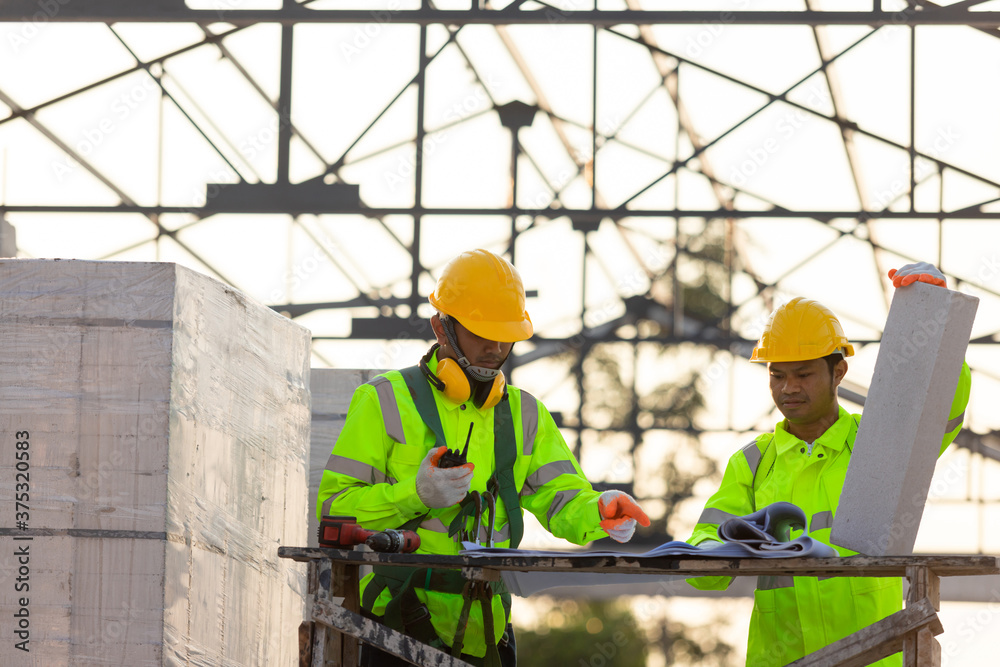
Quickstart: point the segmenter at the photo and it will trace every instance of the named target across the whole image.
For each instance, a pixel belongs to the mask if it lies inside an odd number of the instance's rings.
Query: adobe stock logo
[[[40,27],[45,25],[60,12],[62,6],[68,5],[71,0],[38,0],[37,5],[40,10],[29,16],[24,16],[21,20],[21,29],[17,31],[11,31],[8,35],[8,41],[12,50],[16,54],[33,39],[39,34]]]

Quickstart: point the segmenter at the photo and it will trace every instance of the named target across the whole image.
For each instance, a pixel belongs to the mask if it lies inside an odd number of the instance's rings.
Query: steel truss
[[[345,312],[353,325],[349,333],[314,326],[317,359],[324,364],[338,342],[363,339],[386,340],[427,339],[427,330],[415,327],[413,314],[423,310],[431,274],[446,260],[433,249],[434,239],[458,220],[483,222],[493,232],[469,235],[518,262],[538,262],[535,237],[566,221],[567,248],[559,259],[576,273],[564,276],[579,300],[570,323],[555,321],[512,361],[510,370],[557,357],[574,396],[561,411],[562,426],[578,434],[573,446],[580,455],[600,427],[589,420],[584,366],[596,345],[618,343],[633,348],[628,394],[633,416],[639,414],[641,350],[698,344],[714,359],[745,357],[755,337],[752,322],[792,289],[794,275],[844,243],[856,244],[858,256],[878,277],[901,261],[935,260],[960,288],[970,288],[991,306],[1000,293],[978,274],[944,262],[952,227],[960,220],[987,226],[1000,216],[1000,178],[954,159],[918,136],[918,36],[935,27],[966,27],[971,34],[999,37],[1000,12],[975,10],[984,2],[959,2],[946,7],[922,0],[891,7],[875,0],[867,11],[830,11],[809,0],[797,11],[649,10],[637,0],[625,0],[614,8],[586,9],[520,0],[500,8],[483,1],[461,9],[429,2],[400,9],[331,9],[313,0],[270,9],[190,9],[180,0],[87,2],[15,0],[0,4],[0,21],[23,26],[7,34],[14,46],[28,26],[100,23],[131,61],[129,65],[46,99],[23,104],[0,76],[0,102],[10,110],[0,123],[56,147],[92,179],[104,203],[5,197],[0,214],[22,229],[44,214],[78,217],[81,228],[96,216],[124,216],[152,232],[97,256],[115,258],[165,250],[254,295],[246,277],[193,233],[221,216],[279,214],[282,228],[304,240],[349,288],[319,299],[285,290],[286,299],[255,295],[294,318]],[[411,75],[403,78],[352,132],[303,125],[292,96],[308,62],[295,49],[304,26],[411,26],[416,33]],[[854,206],[801,207],[747,182],[719,150],[778,108],[836,132]],[[48,121],[53,112],[114,85],[139,79],[152,84],[157,103],[156,196],[134,196],[127,170],[107,168]],[[752,28],[758,26],[798,27],[810,32],[812,65],[779,87],[758,84],[662,39],[663,25]],[[908,32],[907,134],[886,133],[852,117],[839,66],[888,28]],[[483,126],[509,148],[503,206],[490,196],[472,205],[440,196],[431,182],[433,137]],[[268,111],[275,127],[271,162],[253,161],[227,129],[231,117],[203,107],[174,65],[203,50],[212,52]],[[589,113],[566,113],[567,106],[553,101],[554,82],[541,80],[520,28],[530,26],[559,31],[590,29],[582,86],[589,90]],[[202,181],[204,200],[195,204],[162,194],[171,116],[195,133],[221,171]],[[604,54],[626,48],[642,55],[657,81],[612,123],[602,117],[599,74]],[[691,312],[684,300],[685,271],[705,259],[696,248],[708,229],[717,230],[723,311],[712,318]],[[703,76],[759,101],[720,129],[705,133],[682,81]],[[827,239],[764,271],[754,247],[757,224],[784,220]],[[405,273],[379,279],[366,268],[368,247],[331,247],[323,235],[360,225],[377,226],[390,250],[408,263]],[[438,62],[460,62],[482,105],[441,119],[428,111],[449,80],[434,78]],[[487,67],[461,33],[486,28],[520,77],[514,99],[491,86]],[[131,23],[195,24],[201,37],[149,57],[125,33]],[[280,26],[280,39],[270,41],[279,67],[274,87],[233,46],[242,34],[266,23]],[[650,148],[626,131],[653,100],[667,104],[674,146]],[[873,147],[905,157],[905,183],[884,196],[866,173],[866,155]],[[882,237],[883,224],[895,221],[934,226],[938,243],[930,258]],[[981,435],[967,430],[956,442],[980,460],[1000,460],[996,424],[984,418]],[[408,202],[366,182],[392,172],[367,166],[404,153],[411,173],[396,172],[410,194]],[[629,475],[605,481],[642,493],[633,475],[646,432],[636,421],[628,431]],[[623,192],[617,178],[626,164],[615,151],[657,166]],[[629,281],[608,262],[604,248],[611,237],[629,258]],[[408,133],[386,133],[382,120],[396,114],[410,97]],[[731,409],[724,431],[749,432],[768,422],[767,414],[734,422]],[[954,178],[985,194],[978,199],[952,197],[947,189]],[[800,98],[807,81],[826,91],[823,105]],[[880,322],[866,322],[858,345],[876,344]],[[855,26],[859,31],[851,40],[831,39],[830,26]],[[976,332],[975,346],[988,346],[1000,339],[998,328]],[[988,381],[1000,381],[1000,371],[983,363],[975,373]],[[887,304],[891,290],[883,279],[868,282]],[[592,297],[597,282],[612,285],[613,299]],[[684,188],[694,180],[704,192],[692,206]],[[848,400],[863,403],[864,386],[843,390]],[[254,258],[257,264],[279,261],[274,256]],[[540,125],[551,141],[539,142]],[[296,273],[290,256],[286,276]],[[342,90],[346,98],[365,91]]]

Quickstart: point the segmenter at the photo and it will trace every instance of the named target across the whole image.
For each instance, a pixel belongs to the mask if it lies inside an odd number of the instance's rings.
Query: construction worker
[[[805,511],[810,536],[834,547],[842,557],[856,553],[829,543],[830,535],[861,415],[851,414],[838,404],[836,389],[848,370],[845,358],[855,353],[834,313],[816,301],[797,297],[774,311],[752,353],[751,362],[768,363],[772,400],[785,418],[769,433],[762,434],[731,456],[718,491],[708,501],[689,542],[694,545],[717,539],[718,524],[732,516],[744,516],[776,501],[792,502]],[[758,577],[751,619],[746,664],[755,667],[785,665],[902,609],[902,584],[900,578],[831,577]],[[969,396],[970,371],[964,362],[942,442],[942,453],[960,431]],[[944,275],[931,264],[919,262],[888,273],[897,289],[917,281],[946,286]],[[688,581],[701,590],[727,588],[732,578],[704,577]],[[884,667],[902,665],[901,654],[897,653],[874,664]]]
[[[520,275],[508,261],[484,249],[461,253],[446,266],[429,300],[437,311],[430,321],[437,342],[415,367],[384,373],[357,389],[319,486],[317,515],[350,515],[367,529],[407,528],[416,531],[422,541],[418,553],[458,555],[462,533],[499,547],[517,547],[523,532],[522,508],[529,510],[550,533],[579,545],[608,536],[627,543],[638,524],[649,526],[649,519],[631,496],[620,491],[596,492],[587,481],[544,404],[525,391],[506,384],[501,368],[516,341],[526,340],[533,334]],[[500,585],[471,585],[456,571],[379,566],[360,583],[363,612],[419,640],[478,665],[515,665],[516,655],[510,615],[510,598]],[[360,664],[380,667],[409,664],[365,644]],[[467,462],[451,468],[440,465],[447,450],[460,451],[469,440]],[[489,519],[490,497],[495,503],[495,518]]]

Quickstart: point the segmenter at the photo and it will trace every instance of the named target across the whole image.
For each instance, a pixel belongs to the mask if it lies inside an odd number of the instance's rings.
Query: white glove
[[[469,491],[475,464],[469,463],[450,468],[439,468],[437,464],[448,447],[442,446],[437,448],[430,450],[421,464],[416,477],[416,492],[421,501],[429,508],[445,508],[460,502]]]
[[[932,264],[925,262],[904,265],[900,270],[892,269],[889,271],[888,275],[896,288],[907,286],[915,282],[922,282],[943,287],[947,286],[946,280],[944,274]]]
[[[621,543],[629,542],[635,531],[637,522],[646,527],[650,526],[650,521],[648,517],[631,496],[624,492],[612,489],[601,494],[598,501],[599,512],[602,519],[600,526],[613,539]]]

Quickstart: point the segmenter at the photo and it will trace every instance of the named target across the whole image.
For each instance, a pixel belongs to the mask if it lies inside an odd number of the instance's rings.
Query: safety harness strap
[[[375,575],[365,590],[361,607],[370,611],[381,592],[388,587],[391,597],[380,620],[387,626],[411,636],[420,641],[438,648],[447,647],[435,631],[426,605],[422,603],[416,593],[417,588],[452,594],[461,594],[464,598],[463,608],[451,650],[457,656],[461,655],[468,615],[472,602],[477,599],[480,603],[485,631],[493,629],[492,597],[499,593],[506,618],[510,617],[511,601],[510,594],[496,589],[498,585],[487,582],[472,582],[463,578],[460,571],[431,568],[414,568],[399,566],[377,565],[372,568]],[[495,644],[488,643],[484,665],[500,665],[498,649]]]
[[[510,529],[510,548],[517,548],[522,537],[524,528],[518,492],[515,486],[513,470],[517,454],[516,440],[508,395],[506,394],[494,410],[494,443],[496,467],[496,482],[500,498],[507,510],[508,522]]]
[[[389,588],[392,596],[386,606],[382,621],[386,625],[435,647],[443,647],[444,643],[439,638],[432,624],[428,608],[421,602],[416,593],[416,587],[452,593],[461,593],[465,582],[458,571],[440,570],[428,568],[410,568],[380,565],[374,567],[375,576],[365,591],[365,602],[373,603],[377,595],[369,596],[370,590],[377,580],[382,588]],[[372,608],[366,603],[366,608]]]
[[[418,366],[406,367],[400,371],[423,422],[435,434],[437,446],[447,444],[443,429],[431,389],[427,381],[423,376]]]
[[[507,518],[510,529],[510,548],[517,548],[522,537],[524,528],[518,493],[515,485],[513,470],[517,454],[517,446],[508,394],[494,407],[494,451],[496,471],[496,490],[507,511]],[[436,436],[436,443],[447,444],[431,388],[417,365],[400,370],[421,418]],[[465,526],[465,522],[472,512],[472,507],[468,497],[463,501],[461,511],[449,527],[449,535],[454,535]]]

